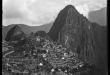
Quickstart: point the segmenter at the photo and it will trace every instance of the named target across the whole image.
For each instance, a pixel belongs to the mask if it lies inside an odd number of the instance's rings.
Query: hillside
[[[51,23],[47,24],[39,26],[30,26],[23,24],[13,24],[6,26],[2,26],[2,39],[4,39],[5,38],[7,33],[10,29],[16,25],[17,25],[21,28],[24,33],[28,34],[32,32],[35,32],[40,30],[44,30],[44,31],[48,32],[53,24],[54,23]]]

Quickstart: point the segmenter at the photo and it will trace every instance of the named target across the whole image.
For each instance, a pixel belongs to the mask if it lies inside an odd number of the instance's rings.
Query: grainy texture
[[[2,74],[5,75],[52,75],[103,75],[107,74],[107,70],[106,55],[107,54],[106,51],[107,48],[105,42],[106,44],[106,37],[99,37],[102,35],[102,31],[104,31],[106,32],[103,27],[101,27],[94,23],[90,23],[87,19],[76,10],[74,6],[70,5],[69,5],[66,7],[60,12],[53,25],[49,32],[47,34],[45,31],[41,31],[33,32],[29,34],[25,34],[22,30],[18,25],[16,25],[9,30],[6,37],[6,41],[2,39]],[[106,33],[103,33],[103,36],[106,36]],[[100,44],[103,42],[104,45]],[[103,54],[101,53],[102,51],[103,53]]]

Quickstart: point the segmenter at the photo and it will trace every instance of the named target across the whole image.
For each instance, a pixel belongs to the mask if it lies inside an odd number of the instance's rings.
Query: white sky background
[[[88,17],[88,13],[89,11],[98,10],[104,7],[106,7],[106,3],[107,4],[106,0],[69,0],[71,1],[67,0],[4,0],[2,1],[3,6],[2,11],[3,9],[3,19],[2,17],[3,25],[5,25],[6,26],[10,24],[26,24],[31,26],[35,26],[42,25],[48,23],[53,22],[57,16],[57,15],[61,9],[63,9],[66,5],[70,4],[74,5],[79,12],[85,16]]]

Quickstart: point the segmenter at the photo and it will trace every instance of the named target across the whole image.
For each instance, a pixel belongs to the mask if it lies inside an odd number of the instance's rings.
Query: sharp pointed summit
[[[8,41],[12,41],[21,39],[24,35],[24,33],[21,28],[17,25],[16,25],[10,29],[7,34],[5,40]]]
[[[49,35],[53,40],[61,43],[68,48],[72,50],[72,52],[78,53],[79,57],[81,57],[81,59],[85,60],[89,61],[87,60],[93,61],[91,60],[93,57],[93,50],[92,50],[93,48],[92,43],[93,45],[92,41],[93,43],[93,36],[91,24],[85,17],[78,12],[74,6],[70,5],[66,6],[63,10],[61,10],[53,25],[48,34],[49,34]],[[87,44],[89,46],[91,46],[91,51],[90,48],[86,49]],[[90,56],[87,56],[88,55]]]
[[[73,11],[71,12],[78,14],[76,13],[80,14],[79,13],[76,9],[75,6],[71,5],[67,5],[62,11],[67,11],[65,12]]]
[[[60,12],[58,15],[58,16],[55,21],[53,25],[48,34],[49,34],[51,38],[55,41],[58,39],[58,35],[61,30],[64,26],[65,25],[69,24],[67,25],[79,23],[78,22],[80,14],[82,16],[76,9],[74,6],[70,5],[69,5],[67,6],[62,10]]]

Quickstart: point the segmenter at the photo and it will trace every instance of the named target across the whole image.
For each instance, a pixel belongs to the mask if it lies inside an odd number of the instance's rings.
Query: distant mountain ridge
[[[5,39],[7,33],[10,29],[16,25],[19,26],[24,33],[28,34],[32,32],[36,32],[37,31],[42,30],[46,32],[48,32],[53,24],[52,21],[51,23],[39,26],[30,26],[23,24],[13,24],[6,26],[2,26],[2,39]]]
[[[103,7],[105,8],[100,8],[102,9],[94,11],[90,11],[88,15],[88,19],[92,22],[95,22],[101,25],[102,26],[107,26],[107,7]]]

